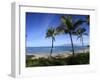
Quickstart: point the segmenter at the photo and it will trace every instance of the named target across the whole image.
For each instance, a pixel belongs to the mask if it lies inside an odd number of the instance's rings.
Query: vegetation
[[[78,29],[79,25],[84,24],[82,23],[86,22],[80,19],[75,21],[77,22],[73,22],[72,16],[69,16],[65,17],[67,16],[62,16],[61,19],[62,23],[57,29],[58,33],[67,34],[69,34],[71,42],[72,47],[72,51],[73,55],[75,54],[74,51],[74,47],[73,42],[72,35],[75,34],[77,29]]]
[[[89,26],[90,24],[90,19],[89,14],[86,18],[86,22]]]
[[[89,64],[89,53],[83,53],[85,54],[79,53],[81,54],[77,54],[74,56],[70,56],[66,59],[67,61],[67,65],[72,65],[85,64]]]
[[[87,35],[86,30],[85,28],[80,26],[81,24],[85,23],[89,25],[89,16],[86,17],[86,21],[80,19],[73,21],[72,16],[62,16],[61,19],[61,25],[56,28],[54,28],[52,27],[47,29],[46,34],[46,38],[51,38],[51,49],[49,58],[42,57],[37,59],[36,58],[32,59],[32,58],[36,56],[27,56],[26,54],[26,67],[30,67],[41,66],[50,66],[65,65],[74,65],[85,64],[89,64],[89,59],[90,61],[89,56],[89,52],[85,53],[83,50],[83,53],[76,53],[75,55],[74,48],[73,39],[73,35],[78,36],[78,38],[80,38],[81,43],[82,41],[82,46],[84,46],[83,37],[83,35]],[[60,35],[58,34],[68,34],[71,42],[72,54],[71,56],[65,57],[58,56],[58,57],[59,58],[55,57],[52,56],[54,44],[55,38],[56,35]]]
[[[84,47],[83,36],[84,35],[89,35],[86,33],[86,29],[84,28],[79,28],[76,32],[77,37],[78,35],[77,39],[81,39],[80,40],[82,43],[82,47]],[[83,52],[84,54],[84,49]]]
[[[52,66],[65,65],[76,65],[85,64],[89,64],[89,59],[90,61],[89,56],[89,52],[85,53],[84,54],[82,53],[77,54],[73,56],[74,55],[68,56],[70,57],[60,58],[61,57],[57,58],[53,57],[51,59],[47,58],[42,58],[36,59],[26,58],[26,67],[30,67],[41,66]]]
[[[55,37],[57,34],[56,29],[55,29],[51,27],[50,29],[49,27],[46,33],[46,38],[51,38],[52,40],[52,44],[50,53],[50,57],[51,57],[54,45]]]

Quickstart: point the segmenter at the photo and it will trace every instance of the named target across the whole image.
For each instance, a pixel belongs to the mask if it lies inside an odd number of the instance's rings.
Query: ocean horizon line
[[[71,45],[59,45],[57,46],[53,46],[56,47],[71,47]],[[52,47],[50,46],[26,46],[27,48],[30,47]],[[74,45],[74,47],[82,47],[82,45]],[[91,46],[89,45],[84,45],[84,47]]]
[[[51,51],[51,47],[26,47],[26,53],[49,53]],[[72,50],[71,46],[56,46],[53,48],[53,52],[56,53],[65,52],[66,51],[71,52]],[[74,46],[74,49],[75,51],[85,49],[90,47],[84,46],[85,47],[79,46]]]

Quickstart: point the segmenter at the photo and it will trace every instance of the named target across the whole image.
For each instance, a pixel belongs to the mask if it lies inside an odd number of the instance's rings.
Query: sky
[[[44,13],[40,13],[26,12],[26,47],[41,47],[46,46],[44,47],[49,46],[51,46],[51,38],[45,38],[47,29],[50,27],[54,27],[55,28],[61,24],[61,16],[63,16],[63,14],[58,14]],[[70,45],[71,44],[69,35],[67,34],[61,34],[63,35],[59,35],[55,36],[55,39],[54,46],[66,45]],[[86,19],[86,15],[78,15],[70,14],[66,14],[66,16],[68,15],[72,15],[73,21],[75,21],[77,19],[81,19],[85,20]],[[81,45],[81,44],[80,40],[77,40],[77,36],[73,36],[73,41],[75,45]],[[87,45],[89,45],[89,36],[83,36],[84,40],[84,44]],[[88,25],[85,23],[80,26],[87,28],[86,29],[87,31],[85,32],[89,34],[89,25]]]

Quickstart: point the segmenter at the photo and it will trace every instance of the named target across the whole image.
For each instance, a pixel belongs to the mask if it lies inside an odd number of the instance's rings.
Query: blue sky
[[[56,27],[60,25],[61,23],[61,16],[64,14],[59,14],[43,13],[36,13],[26,12],[26,36],[27,34],[26,41],[26,46],[29,47],[34,47],[47,46],[51,46],[51,40],[50,38],[48,39],[45,38],[46,35],[45,34],[48,28],[52,26],[53,27],[55,28]],[[55,46],[63,45],[68,44],[70,44],[70,40],[69,35],[60,35],[55,37],[56,41],[54,43]],[[74,15],[73,13],[72,17],[73,15],[73,20],[78,19],[86,19],[86,16],[84,15]],[[77,38],[77,36],[73,36],[73,40],[74,44],[81,45],[81,44],[80,40],[76,40]],[[89,36],[83,36],[84,38],[84,42],[87,46],[89,43]],[[89,33],[89,26],[86,24],[84,24],[80,26],[87,28],[85,29],[87,29],[87,33]]]

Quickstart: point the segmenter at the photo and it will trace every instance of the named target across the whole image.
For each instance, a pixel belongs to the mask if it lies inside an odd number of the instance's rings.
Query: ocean
[[[26,54],[34,54],[32,53],[37,54],[43,54],[41,53],[45,54],[49,54],[51,49],[51,47],[26,47]],[[60,53],[67,52],[71,52],[72,50],[71,46],[55,46],[53,49],[53,53],[59,54]],[[76,51],[88,48],[87,46],[81,47],[83,46],[74,46],[74,50]]]

